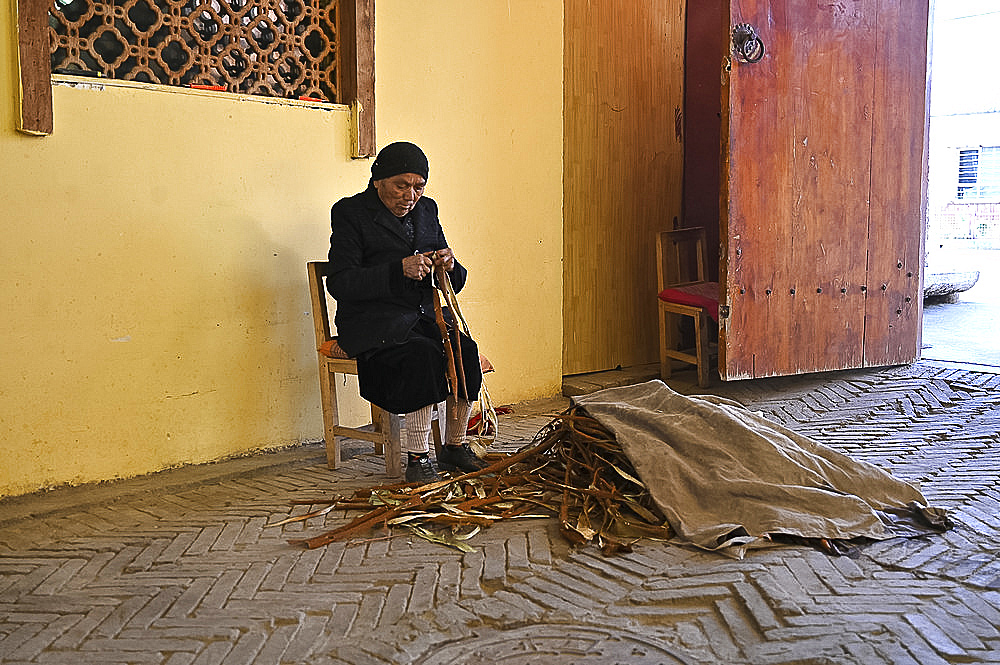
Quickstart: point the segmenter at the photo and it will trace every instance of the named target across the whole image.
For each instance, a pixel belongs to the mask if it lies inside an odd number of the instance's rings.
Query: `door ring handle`
[[[755,63],[760,61],[764,57],[765,49],[762,41],[752,25],[748,23],[743,23],[734,27],[732,38],[734,51],[737,57],[747,63]]]

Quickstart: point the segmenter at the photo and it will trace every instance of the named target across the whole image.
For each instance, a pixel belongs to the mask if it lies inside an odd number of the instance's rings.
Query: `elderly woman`
[[[449,393],[444,343],[435,318],[432,274],[436,266],[445,266],[456,292],[463,288],[468,274],[449,248],[439,221],[437,203],[423,195],[429,170],[427,158],[418,146],[401,141],[382,148],[371,167],[371,178],[365,191],[338,201],[331,210],[332,229],[327,288],[338,304],[335,319],[340,347],[357,361],[361,396],[390,413],[405,414],[406,435],[402,445],[407,454],[406,481],[427,483],[439,477],[428,455],[432,411],[435,404],[447,400],[446,442],[437,461],[442,470],[469,472],[486,466],[470,448],[465,436],[474,401],[478,398],[482,377],[477,344],[462,333],[456,354],[461,353],[467,400]]]

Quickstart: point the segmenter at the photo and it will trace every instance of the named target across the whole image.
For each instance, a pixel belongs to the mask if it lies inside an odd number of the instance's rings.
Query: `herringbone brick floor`
[[[465,554],[398,532],[375,531],[364,538],[309,551],[290,546],[285,540],[344,522],[344,512],[272,529],[265,526],[310,508],[290,503],[381,482],[381,463],[371,455],[357,455],[336,471],[326,470],[321,445],[100,486],[62,490],[0,503],[0,663],[226,665],[249,663],[383,664],[522,663],[819,663],[878,664],[1000,663],[1000,488],[1000,375],[922,362],[910,366],[717,385],[707,391],[731,397],[806,435],[920,484],[929,500],[950,509],[958,527],[942,535],[867,545],[842,558],[801,547],[775,548],[735,560],[663,543],[643,542],[630,554],[606,559],[593,549],[570,549],[547,520],[497,524],[470,541],[477,550]],[[502,420],[500,448],[508,451],[524,445],[566,402],[523,404]]]

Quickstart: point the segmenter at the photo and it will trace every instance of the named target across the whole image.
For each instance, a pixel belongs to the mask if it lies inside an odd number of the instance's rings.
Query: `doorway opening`
[[[935,3],[931,24],[932,32],[928,196],[923,328],[921,358],[994,367],[1000,367],[1000,337],[994,333],[1000,320],[1000,110],[995,87],[982,84],[992,76],[989,65],[994,34],[1000,29],[1000,10],[994,0],[972,0],[960,3]]]

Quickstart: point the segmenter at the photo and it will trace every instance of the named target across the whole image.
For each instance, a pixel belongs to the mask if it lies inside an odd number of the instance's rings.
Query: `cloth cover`
[[[405,342],[360,355],[357,359],[359,389],[361,397],[390,413],[400,414],[409,413],[425,406],[444,401],[450,393],[444,344],[437,326],[432,322],[420,319]],[[460,333],[459,346],[450,341],[456,356],[461,355],[467,394],[473,400],[477,399],[482,385],[482,373],[478,364],[479,353],[476,343],[464,333]]]
[[[325,357],[336,359],[351,359],[340,347],[337,338],[333,338],[326,341],[319,347],[318,351]],[[495,371],[495,369],[491,362],[481,351],[479,354],[479,362],[481,370],[484,374]]]
[[[683,396],[657,380],[630,386],[607,389],[573,400],[613,433],[680,540],[740,557],[749,546],[765,546],[764,534],[785,534],[812,538],[851,539],[861,537],[880,539],[927,532],[948,526],[945,511],[927,507],[920,490],[871,464],[852,459],[726,399],[713,396]]]
[[[712,319],[717,322],[719,318],[719,282],[703,282],[684,286],[665,289],[658,294],[659,299],[668,302],[704,308]]]

